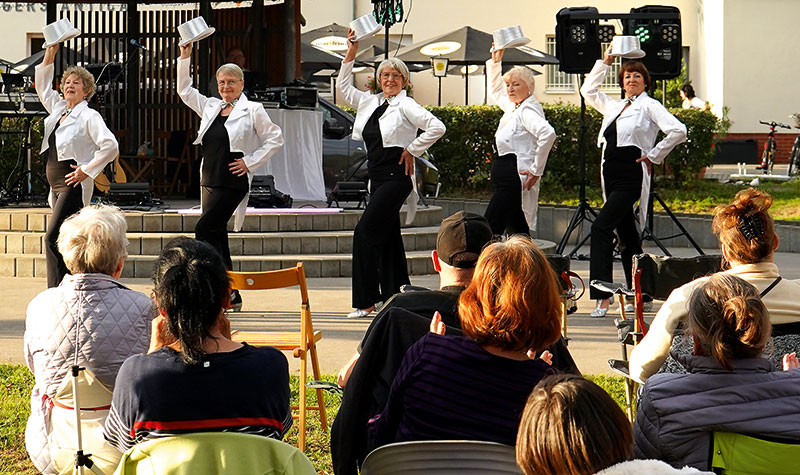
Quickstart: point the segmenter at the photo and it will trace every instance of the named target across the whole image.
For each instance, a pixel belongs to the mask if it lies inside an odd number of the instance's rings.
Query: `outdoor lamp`
[[[431,64],[434,77],[446,77],[448,67],[449,59],[444,57],[431,57]]]

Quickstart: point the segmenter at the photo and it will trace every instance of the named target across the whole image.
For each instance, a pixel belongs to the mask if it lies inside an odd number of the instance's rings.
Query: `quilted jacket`
[[[149,346],[150,324],[155,312],[151,299],[142,293],[130,289],[110,276],[103,274],[67,275],[59,286],[42,291],[28,304],[24,342],[24,349],[27,365],[36,378],[31,397],[31,414],[26,429],[26,447],[35,466],[44,473],[52,473],[47,438],[49,427],[50,405],[46,397],[53,397],[64,378],[68,376],[70,366],[76,363],[90,369],[99,381],[112,391],[117,373],[124,360],[131,355],[145,352]]]
[[[713,358],[674,354],[690,374],[657,374],[648,379],[639,400],[638,411],[634,427],[634,454],[636,459],[660,459],[675,467],[691,466],[701,470],[708,470],[710,433],[714,431],[748,433],[785,439],[800,439],[800,369],[777,372],[768,360],[756,358],[733,361],[734,371],[725,370]]]

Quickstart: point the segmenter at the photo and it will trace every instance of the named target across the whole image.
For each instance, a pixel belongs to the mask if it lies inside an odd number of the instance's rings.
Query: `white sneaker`
[[[648,302],[643,302],[643,311],[646,312],[650,312],[652,309],[653,305],[652,301],[646,301]],[[625,307],[625,311],[626,313],[635,311],[635,308],[633,304],[627,304]]]
[[[367,316],[372,312],[362,309],[356,309],[345,316],[349,319],[360,318],[368,317]]]

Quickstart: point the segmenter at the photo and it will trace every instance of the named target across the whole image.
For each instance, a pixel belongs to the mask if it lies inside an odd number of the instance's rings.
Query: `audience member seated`
[[[457,307],[460,294],[472,280],[475,265],[481,251],[492,239],[492,231],[485,217],[472,213],[459,211],[443,220],[437,233],[436,248],[431,255],[434,268],[439,275],[440,283],[440,290],[419,290],[397,293],[388,300],[370,324],[355,355],[351,359],[339,372],[338,384],[344,388],[364,345],[375,327],[383,324],[383,319],[391,309],[400,308],[428,318],[421,332],[414,333],[412,343],[423,336],[428,330],[430,319],[437,310],[446,326],[460,328]]]
[[[776,366],[780,365],[782,355],[796,350],[800,325],[800,280],[781,278],[779,268],[772,260],[779,243],[769,211],[773,198],[768,194],[751,188],[738,192],[732,204],[717,206],[713,223],[713,231],[718,234],[722,253],[729,266],[726,273],[740,277],[758,289],[773,325],[774,349],[770,358]],[[633,379],[643,382],[661,368],[670,353],[670,348],[679,323],[685,319],[687,312],[686,302],[693,291],[705,283],[709,277],[704,277],[676,289],[658,311],[645,337],[633,350],[630,357],[630,372]]]
[[[529,239],[514,236],[505,241],[491,244],[479,256],[473,280],[459,298],[459,315],[464,336],[444,335],[445,326],[437,314],[431,322],[431,331],[409,349],[393,382],[386,406],[369,424],[370,435],[375,447],[394,442],[416,440],[456,439],[484,440],[513,445],[525,400],[533,387],[545,376],[554,372],[548,362],[535,356],[560,338],[560,290],[557,279],[546,258]]]
[[[230,340],[230,324],[223,310],[228,307],[230,296],[230,283],[222,258],[209,244],[186,238],[180,238],[170,242],[159,256],[154,269],[154,298],[159,315],[153,320],[150,346],[148,354],[134,356],[125,361],[118,375],[110,413],[105,425],[105,438],[123,452],[142,441],[181,433],[211,431],[235,431],[281,439],[290,427],[291,421],[288,363],[284,355],[276,348],[257,348]]]
[[[687,465],[708,471],[710,434],[713,430],[798,440],[800,436],[800,370],[774,371],[774,366],[760,356],[770,338],[771,326],[768,313],[754,286],[730,274],[718,273],[705,280],[690,296],[688,304],[688,330],[694,341],[694,356],[676,355],[689,374],[657,374],[648,379],[639,398],[637,418],[634,427],[635,454],[637,458],[658,458],[676,467]]]
[[[31,398],[31,414],[26,427],[25,444],[36,469],[44,473],[58,473],[73,466],[75,450],[74,413],[53,402],[63,391],[71,393],[71,365],[80,365],[105,388],[100,390],[101,399],[105,390],[106,405],[110,403],[116,375],[125,359],[132,355],[146,351],[150,337],[150,321],[155,315],[151,300],[144,294],[130,289],[118,281],[127,255],[126,220],[117,208],[106,206],[90,206],[65,220],[60,229],[57,246],[71,275],[67,275],[58,287],[47,289],[36,296],[28,305],[24,343],[26,363],[36,379]],[[96,454],[103,452],[102,415],[107,414],[107,410],[84,415],[83,446],[86,452]],[[120,455],[113,448],[107,447],[117,461]]]
[[[522,416],[517,436],[516,451],[517,464],[526,475],[552,474],[597,475],[624,475],[643,474],[660,475],[694,473],[701,473],[693,468],[676,469],[659,460],[631,460],[633,455],[633,441],[631,425],[617,403],[599,386],[577,375],[561,374],[545,377],[535,388],[529,397]]]

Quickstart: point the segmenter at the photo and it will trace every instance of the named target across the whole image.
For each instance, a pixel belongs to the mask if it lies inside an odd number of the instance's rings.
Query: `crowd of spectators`
[[[605,390],[583,378],[561,337],[561,285],[546,256],[526,236],[494,237],[484,217],[461,211],[443,220],[431,258],[440,277],[440,289],[404,288],[376,315],[354,355],[339,373],[338,382],[344,389],[341,408],[331,430],[331,451],[335,474],[355,474],[371,449],[401,441],[458,439],[491,441],[516,447],[517,464],[524,473],[624,474],[629,473],[696,473],[709,469],[710,436],[719,430],[800,441],[800,372],[795,354],[800,314],[798,281],[782,278],[773,257],[779,244],[769,212],[771,196],[751,189],[739,193],[731,204],[717,207],[713,225],[728,269],[677,288],[657,313],[647,335],[630,356],[631,377],[643,383],[633,425]],[[57,243],[70,272],[59,286],[45,290],[29,303],[24,354],[35,379],[25,445],[38,471],[57,474],[71,465],[75,448],[63,440],[70,409],[63,402],[73,366],[84,368],[82,384],[93,391],[89,409],[97,413],[91,430],[84,430],[85,448],[110,467],[128,450],[143,441],[193,432],[240,432],[282,439],[292,423],[288,363],[281,351],[234,342],[225,310],[230,306],[230,284],[223,259],[210,245],[183,237],[166,244],[155,265],[151,297],[130,289],[118,281],[127,256],[125,219],[117,208],[92,205],[65,221]]]

